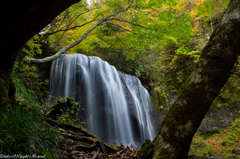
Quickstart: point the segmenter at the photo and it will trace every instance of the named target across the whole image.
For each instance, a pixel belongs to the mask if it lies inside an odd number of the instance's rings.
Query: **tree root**
[[[137,158],[138,151],[128,147],[129,146],[125,147],[123,145],[119,146],[116,146],[108,143],[98,138],[93,134],[89,131],[81,126],[75,126],[71,124],[62,123],[58,121],[48,118],[46,120],[49,125],[56,127],[58,127],[59,133],[60,133],[66,138],[65,142],[60,149],[64,150],[60,153],[56,153],[52,156],[57,159],[59,158],[63,159],[78,158],[76,159],[83,158],[81,159],[90,158],[95,158],[100,159],[104,158],[125,159]]]
[[[71,124],[63,123],[60,122],[49,118],[46,119],[46,120],[49,124],[53,126],[57,126],[64,129],[73,131],[75,134],[79,133],[79,135],[91,137],[94,137],[95,139],[95,135],[91,133],[86,129],[85,129],[81,126],[77,127],[79,126],[75,126]]]

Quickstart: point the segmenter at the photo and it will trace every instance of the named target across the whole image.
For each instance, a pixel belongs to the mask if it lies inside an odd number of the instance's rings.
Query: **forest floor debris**
[[[106,143],[108,142],[103,141],[90,132],[86,129],[81,126],[75,126],[71,124],[67,124],[48,118],[46,120],[51,126],[58,127],[58,132],[62,134],[65,138],[66,139],[61,147],[62,152],[57,152],[52,155],[56,159],[102,159],[106,158],[119,159],[132,159],[137,158],[138,150],[122,145],[118,146],[111,144]]]
[[[202,158],[211,158],[216,157],[217,159],[220,158],[240,158],[240,119],[238,119],[233,122],[231,126],[227,128],[218,130],[219,131],[211,134],[199,135],[201,134],[196,134],[193,139],[192,142],[189,153],[190,156],[195,159]]]

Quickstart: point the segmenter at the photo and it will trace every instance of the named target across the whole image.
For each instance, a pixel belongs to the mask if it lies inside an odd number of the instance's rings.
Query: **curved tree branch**
[[[29,62],[30,63],[35,63],[39,64],[44,63],[55,60],[56,59],[66,52],[68,50],[73,47],[77,45],[86,38],[89,33],[99,26],[103,24],[102,23],[108,20],[109,18],[114,16],[120,13],[121,12],[127,11],[129,9],[133,7],[132,5],[134,1],[135,0],[132,0],[128,7],[127,7],[112,14],[108,16],[101,20],[93,26],[88,30],[77,40],[73,43],[63,48],[55,54],[49,57],[43,58],[44,59],[40,59],[25,57],[25,60]]]
[[[71,30],[77,28],[82,27],[86,25],[91,23],[92,22],[97,20],[92,20],[90,21],[85,23],[81,25],[77,25],[73,27],[64,29],[61,29],[54,32],[44,34],[43,36],[49,36],[57,33],[60,32],[64,31],[65,32],[69,30]]]
[[[81,13],[78,15],[76,17],[73,21],[72,19],[72,22],[68,24],[69,25],[65,28],[67,29],[62,29],[62,28],[56,31],[55,31],[48,33],[42,35],[45,36],[49,36],[56,33],[63,31],[65,32],[66,31],[74,29],[78,27],[82,27],[86,25],[87,24],[91,23],[92,22],[97,20],[95,20],[96,18],[79,26],[76,26],[69,28],[75,20],[79,18],[80,16],[96,9],[98,8],[94,8],[94,9],[89,10],[85,12]]]
[[[239,76],[240,76],[240,71],[237,72],[231,71],[231,74],[235,74]]]
[[[156,29],[154,29],[142,26],[142,25],[137,24],[124,20],[116,18],[111,18],[113,19],[108,19],[108,21],[113,20],[121,21],[127,23],[131,24],[132,25],[136,26],[150,30],[156,31]]]
[[[135,34],[133,31],[126,29],[121,26],[117,24],[108,22],[105,22],[101,24],[108,24],[115,25],[115,26],[120,28],[124,31],[127,31]]]

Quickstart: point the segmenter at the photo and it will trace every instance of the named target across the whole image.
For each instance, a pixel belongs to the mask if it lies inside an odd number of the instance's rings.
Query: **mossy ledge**
[[[152,142],[148,139],[146,139],[143,143],[139,151],[138,156],[139,159],[148,159],[152,158],[152,157],[154,150],[154,146]]]

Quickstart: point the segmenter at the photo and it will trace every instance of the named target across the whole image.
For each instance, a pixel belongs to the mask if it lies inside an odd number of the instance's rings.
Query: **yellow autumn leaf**
[[[72,146],[72,150],[75,151],[76,151],[76,146]]]

